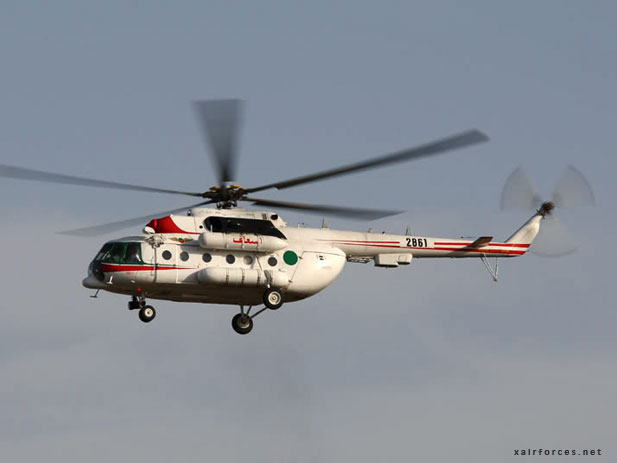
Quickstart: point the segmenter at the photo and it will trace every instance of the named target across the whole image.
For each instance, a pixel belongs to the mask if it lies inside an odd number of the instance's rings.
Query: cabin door
[[[176,283],[177,279],[177,246],[175,245],[164,244],[154,249],[154,281],[157,283]]]

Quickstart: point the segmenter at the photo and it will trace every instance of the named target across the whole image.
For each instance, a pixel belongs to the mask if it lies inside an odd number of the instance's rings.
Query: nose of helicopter
[[[104,281],[105,277],[98,262],[92,262],[88,268],[87,277],[82,280],[82,285],[89,289],[102,289],[104,286]]]
[[[97,279],[94,275],[90,274],[87,277],[82,280],[82,284],[85,288],[92,289],[103,289],[104,285],[102,282]]]

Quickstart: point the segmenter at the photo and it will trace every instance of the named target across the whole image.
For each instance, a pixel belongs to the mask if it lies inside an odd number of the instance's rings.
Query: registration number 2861
[[[407,237],[406,240],[406,246],[409,247],[428,247],[428,242],[426,238],[413,238]]]

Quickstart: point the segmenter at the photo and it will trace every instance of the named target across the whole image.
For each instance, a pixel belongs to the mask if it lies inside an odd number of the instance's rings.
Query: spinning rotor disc
[[[501,210],[535,210],[544,216],[544,220],[539,235],[532,245],[531,252],[546,257],[557,257],[573,253],[579,247],[579,243],[555,215],[555,210],[571,207],[591,206],[595,204],[594,194],[589,183],[580,171],[569,164],[564,170],[554,190],[551,200],[543,202],[541,196],[525,172],[520,166],[515,169],[505,182],[501,198]]]
[[[258,198],[249,195],[253,193],[273,189],[279,190],[362,171],[436,155],[488,141],[488,136],[477,130],[470,130],[411,148],[354,163],[285,180],[248,188],[231,182],[236,180],[237,172],[239,130],[241,126],[243,103],[240,99],[197,101],[192,104],[203,140],[211,157],[218,183],[203,192],[160,188],[80,177],[0,164],[0,177],[51,183],[188,196],[200,198],[205,201],[184,207],[111,223],[64,232],[71,235],[92,236],[107,233],[145,222],[152,218],[204,205],[215,204],[220,208],[235,208],[239,202],[248,202],[253,204],[330,215],[336,215],[350,218],[371,220],[397,214],[403,211],[346,207],[320,204],[291,202]]]

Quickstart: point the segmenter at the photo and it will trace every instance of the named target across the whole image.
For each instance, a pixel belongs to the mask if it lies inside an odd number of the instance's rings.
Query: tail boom
[[[507,244],[525,244],[528,248],[536,237],[540,229],[540,222],[545,216],[539,212],[532,217],[509,237],[506,241]]]
[[[540,223],[546,212],[540,210],[526,222],[504,242],[494,241],[489,235],[471,239],[442,238],[423,236],[381,234],[325,229],[286,229],[286,233],[289,239],[297,238],[311,242],[318,246],[326,245],[337,248],[344,252],[349,260],[366,261],[380,256],[393,255],[398,255],[401,263],[409,263],[409,259],[403,256],[410,254],[415,258],[468,258],[499,257],[515,257],[526,254],[540,229]]]

